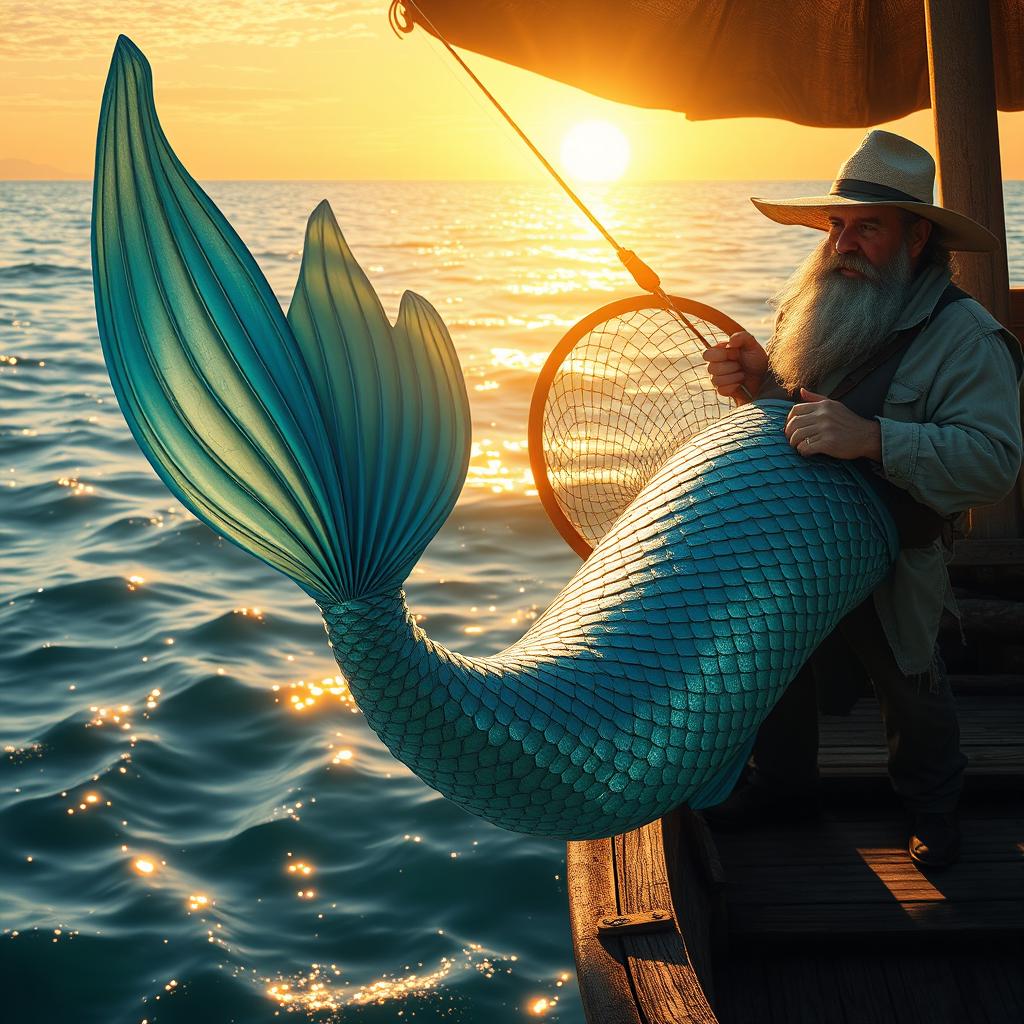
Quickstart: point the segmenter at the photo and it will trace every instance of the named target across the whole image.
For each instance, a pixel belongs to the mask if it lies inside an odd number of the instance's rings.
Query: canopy
[[[924,0],[791,0],[769,3],[759,0],[475,0],[418,0],[405,6],[407,19],[430,30],[430,22],[453,44],[542,74],[604,97],[629,104],[682,111],[691,120],[733,117],[771,117],[814,126],[866,126],[889,121],[930,105]],[[1024,0],[990,0],[997,103],[1001,110],[1024,110]]]

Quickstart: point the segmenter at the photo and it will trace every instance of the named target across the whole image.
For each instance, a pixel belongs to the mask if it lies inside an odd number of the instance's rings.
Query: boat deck
[[[821,942],[833,936],[840,921],[844,935],[893,935],[907,933],[1011,931],[1024,925],[1024,806],[967,799],[961,810],[963,837],[961,860],[953,869],[926,872],[912,862],[906,852],[907,832],[903,810],[893,799],[880,806],[843,803],[829,809],[821,822],[750,830],[735,834],[714,834],[727,879],[728,930],[731,939],[782,939],[789,935],[815,936]]]
[[[1024,692],[993,692],[994,687],[968,677],[952,677],[961,731],[961,748],[969,760],[965,789],[969,792],[1004,786],[1008,782],[1018,786],[1024,774]],[[820,718],[819,762],[822,778],[827,783],[851,779],[858,788],[871,779],[887,780],[885,739],[877,700],[865,697],[860,700],[848,717],[827,715]],[[1012,685],[1009,678],[1002,684],[1008,691]]]
[[[972,692],[972,686],[955,680],[961,724],[962,748],[970,759],[968,781],[960,809],[964,841],[960,863],[945,871],[924,871],[908,859],[906,815],[887,783],[884,741],[877,702],[863,699],[849,717],[823,716],[821,762],[827,809],[820,822],[713,835],[723,867],[729,955],[714,959],[715,1012],[721,1024],[816,1024],[823,1021],[949,1024],[1016,1024],[1024,1019],[1024,806],[1019,788],[1024,772],[1024,695]]]
[[[905,815],[887,780],[884,736],[876,701],[864,697],[849,717],[822,717],[820,756],[827,809],[819,822],[711,834],[700,815],[685,808],[622,837],[569,845],[570,912],[584,1006],[590,1024],[916,1024],[1020,1024],[1024,1019],[1024,878],[1024,676],[953,677],[969,769],[960,811],[964,836],[961,862],[946,871],[923,871],[908,859]],[[655,911],[661,919],[649,930]]]
[[[820,755],[827,810],[821,822],[750,829],[740,833],[716,833],[714,839],[727,876],[728,929],[732,939],[797,933],[828,938],[841,920],[844,934],[879,934],[1011,930],[1024,925],[1024,806],[1019,787],[1024,774],[1024,696],[958,693],[962,748],[969,758],[967,782],[960,809],[963,828],[962,860],[951,871],[924,872],[908,859],[905,814],[887,784],[884,739],[877,701],[862,699],[849,717],[822,717]]]
[[[961,946],[900,951],[898,955],[869,947],[836,956],[833,950],[741,950],[724,957],[715,971],[716,1009],[721,1024],[982,1024],[1019,1024],[1024,1003],[1024,943],[1017,939],[981,942],[968,951]]]

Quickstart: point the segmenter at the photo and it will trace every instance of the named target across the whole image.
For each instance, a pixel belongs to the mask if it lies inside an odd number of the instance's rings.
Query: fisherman
[[[974,220],[932,204],[935,164],[927,151],[900,135],[874,130],[840,169],[829,195],[779,201],[752,198],[759,211],[778,223],[815,227],[828,233],[771,300],[776,312],[773,332],[765,349],[746,331],[703,353],[716,390],[730,398],[785,397],[794,400],[784,431],[800,456],[852,460],[894,514],[902,549],[890,574],[866,601],[844,618],[803,668],[760,728],[745,778],[725,802],[705,812],[712,827],[730,830],[765,821],[798,820],[819,814],[817,696],[853,665],[873,682],[885,724],[890,782],[910,814],[909,855],[922,866],[944,867],[957,861],[960,838],[956,809],[967,759],[960,749],[956,706],[935,645],[943,608],[956,612],[945,564],[952,518],[974,506],[996,503],[1012,488],[1022,459],[1018,387],[1022,366],[1020,343],[981,306],[952,284],[952,250],[992,251],[998,240]]]

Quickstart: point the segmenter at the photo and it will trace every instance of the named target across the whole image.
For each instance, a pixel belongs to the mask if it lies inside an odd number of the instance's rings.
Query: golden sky
[[[100,95],[115,38],[123,31],[145,52],[153,65],[158,111],[173,146],[193,174],[199,179],[538,179],[543,173],[511,132],[423,30],[399,40],[387,26],[387,2],[300,0],[207,0],[201,3],[94,0],[0,0],[5,26],[0,35],[0,177],[49,177],[46,167],[73,177],[90,177]],[[625,179],[829,179],[864,134],[862,129],[811,129],[765,118],[689,122],[680,114],[638,109],[598,99],[578,90],[470,53],[467,59],[539,145],[556,161],[564,135],[578,122],[596,117],[616,124],[629,139],[633,155]],[[1024,179],[1024,113],[1000,114],[1003,177]],[[888,126],[933,149],[931,112],[923,111]]]

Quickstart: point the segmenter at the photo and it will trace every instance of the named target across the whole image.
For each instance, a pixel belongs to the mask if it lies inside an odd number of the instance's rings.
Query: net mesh
[[[543,411],[541,441],[547,477],[562,513],[591,547],[595,545],[663,463],[689,438],[733,408],[730,400],[720,397],[711,386],[698,337],[668,309],[652,307],[621,312],[604,320],[581,335],[556,370],[548,388]],[[727,329],[688,312],[687,318],[711,345],[726,339]]]

